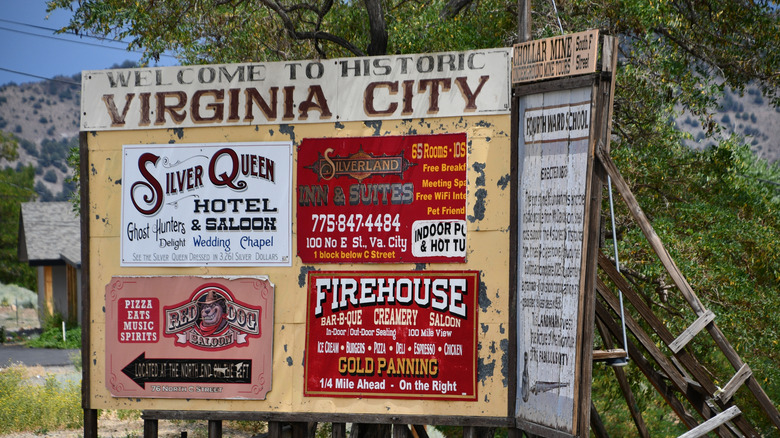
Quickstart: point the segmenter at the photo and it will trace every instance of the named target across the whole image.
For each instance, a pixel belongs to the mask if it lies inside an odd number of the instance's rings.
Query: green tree
[[[16,284],[32,290],[36,290],[36,281],[35,270],[26,263],[20,262],[17,254],[20,211],[21,203],[34,200],[36,194],[33,190],[34,170],[33,166],[26,166],[19,169],[15,169],[8,167],[0,171],[0,283],[11,284]],[[0,140],[2,144],[2,151],[0,157],[7,159],[14,159],[17,155],[16,147],[18,140],[12,135],[0,131]]]

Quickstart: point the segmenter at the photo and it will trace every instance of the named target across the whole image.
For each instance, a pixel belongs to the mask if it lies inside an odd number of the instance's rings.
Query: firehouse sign
[[[479,275],[478,271],[362,272],[309,272],[308,283],[309,287],[304,396],[426,399],[476,401],[477,315],[477,302]]]
[[[123,149],[121,266],[291,266],[291,144],[287,142],[165,145],[126,145]]]
[[[271,386],[274,287],[266,278],[258,277],[233,279],[202,277],[114,277],[106,289],[106,320],[107,386],[112,395],[117,397],[194,398],[219,399],[225,398],[264,399]]]
[[[444,135],[346,138],[304,139],[298,153],[297,186],[298,253],[304,262],[369,262],[373,263],[426,262],[465,262],[466,248],[466,161],[467,141],[465,133]]]
[[[488,49],[479,51],[286,62],[125,69],[83,72],[82,130],[113,130],[255,125],[290,123],[294,124],[461,116],[465,114],[483,115],[506,114],[509,110],[509,51],[505,49]]]

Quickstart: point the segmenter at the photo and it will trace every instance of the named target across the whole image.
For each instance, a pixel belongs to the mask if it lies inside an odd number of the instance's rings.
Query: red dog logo
[[[230,291],[224,286],[217,284],[207,284],[201,286],[194,292],[189,300],[174,306],[165,307],[165,336],[176,338],[176,345],[183,346],[191,346],[195,348],[209,350],[220,350],[235,346],[247,346],[247,336],[259,337],[261,333],[259,323],[261,307],[251,307],[234,299]]]

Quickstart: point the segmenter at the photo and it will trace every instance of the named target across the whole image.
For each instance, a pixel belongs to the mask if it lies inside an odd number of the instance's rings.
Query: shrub
[[[62,328],[61,325],[58,329],[53,327],[46,330],[38,337],[27,342],[28,346],[36,348],[77,349],[81,347],[81,331],[80,327],[77,327],[66,330],[66,340],[62,341]]]
[[[58,179],[56,172],[52,169],[48,169],[45,173],[43,177],[44,181],[51,183],[56,183]]]
[[[51,430],[70,429],[81,427],[83,423],[80,385],[76,382],[59,383],[54,376],[49,376],[43,385],[34,384],[25,379],[25,368],[20,365],[16,365],[0,370],[0,433],[9,434],[14,432],[29,431],[44,434]]]

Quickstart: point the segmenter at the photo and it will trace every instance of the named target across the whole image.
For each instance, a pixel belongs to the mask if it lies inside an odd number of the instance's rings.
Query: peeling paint
[[[495,360],[491,361],[490,363],[486,363],[483,358],[480,357],[478,361],[478,380],[484,385],[488,377],[492,377],[494,373],[495,364]]]
[[[424,271],[426,268],[427,264],[423,263],[416,263],[415,266],[414,270],[417,271]]]
[[[499,324],[499,333],[501,334],[505,334],[505,329],[503,323],[501,324]]]
[[[380,120],[376,120],[378,121],[364,121],[364,125],[370,128],[374,129],[373,137],[374,136],[379,136],[382,125],[382,121]]]
[[[483,333],[486,334],[487,334],[489,327],[488,325],[484,323],[480,323],[480,327],[481,327]]]
[[[91,163],[91,172],[93,176],[96,175],[97,175],[97,171],[95,167],[94,168],[94,163]]]
[[[115,185],[121,185],[122,179],[119,179],[115,181]]]
[[[283,346],[284,352],[287,352],[288,350],[288,345],[286,344]]]
[[[293,361],[291,356],[288,356],[286,359],[287,365],[289,366],[293,366]]]
[[[496,345],[494,341],[491,341],[489,351],[493,354],[495,354],[497,350],[496,347]]]
[[[485,187],[486,183],[485,182],[485,172],[486,164],[484,163],[475,162],[472,167],[479,175],[474,182],[477,187]]]
[[[508,339],[502,339],[499,344],[502,352],[501,361],[501,365],[502,383],[505,388],[508,386],[509,368],[509,362],[508,358],[509,350],[509,343]]]
[[[479,287],[479,294],[478,303],[480,308],[482,312],[487,312],[489,308],[492,304],[492,302],[487,296],[487,287],[485,283],[480,278]]]
[[[505,190],[510,182],[511,182],[511,177],[508,173],[499,179],[497,183],[497,186],[503,190]]]
[[[346,126],[342,123],[337,121],[337,122],[334,123],[334,127],[337,129],[344,129],[345,127]]]
[[[184,129],[182,128],[172,128],[173,133],[181,140],[184,136]]]
[[[279,132],[282,134],[287,134],[292,142],[295,143],[295,126],[293,125],[286,124],[283,124],[279,125]]]
[[[476,123],[475,122],[475,126],[488,128],[493,126],[493,124],[484,120],[481,120]]]
[[[485,216],[485,199],[487,195],[487,191],[483,188],[476,191],[475,196],[477,199],[474,205],[474,216],[468,216],[468,220],[473,223],[478,220],[483,220]]]
[[[316,271],[316,268],[312,266],[301,266],[300,271],[300,273],[298,277],[298,283],[299,287],[304,288],[306,284],[306,279],[308,272],[312,271]]]

